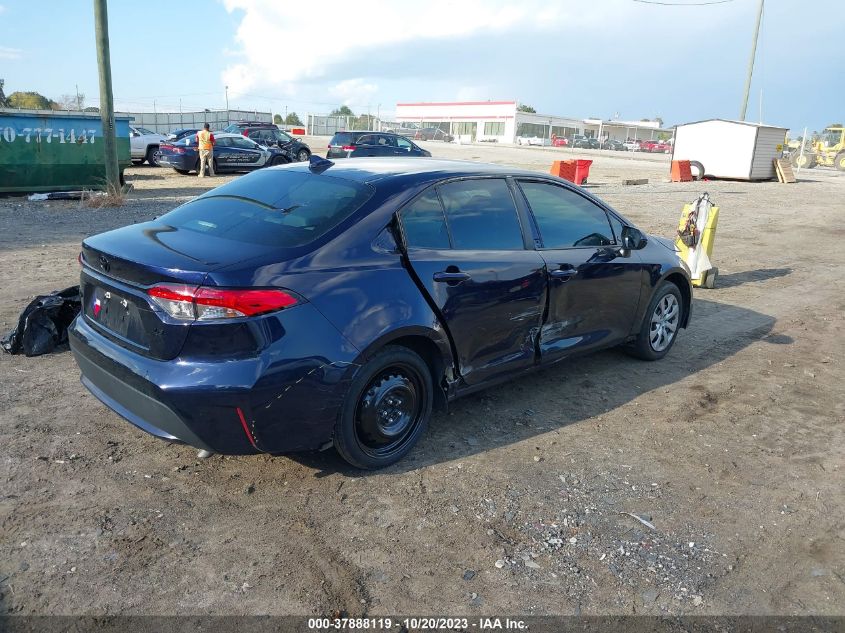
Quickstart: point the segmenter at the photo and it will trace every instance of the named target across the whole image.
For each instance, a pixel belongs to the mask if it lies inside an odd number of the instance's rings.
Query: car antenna
[[[309,170],[313,173],[318,174],[322,173],[335,164],[334,162],[312,154],[309,160]]]

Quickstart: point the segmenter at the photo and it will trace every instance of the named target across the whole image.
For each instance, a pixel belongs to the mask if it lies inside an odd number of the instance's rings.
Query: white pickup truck
[[[130,126],[130,138],[131,158],[134,164],[141,164],[145,161],[151,166],[158,166],[158,162],[160,157],[160,144],[168,139],[166,136],[151,131],[145,128],[141,128]]]

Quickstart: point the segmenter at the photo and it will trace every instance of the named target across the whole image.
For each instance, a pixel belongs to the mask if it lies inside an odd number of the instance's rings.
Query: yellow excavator
[[[800,142],[793,142],[789,143],[791,161],[794,166],[809,169],[818,165],[836,168],[841,171],[845,171],[845,127],[829,127],[813,142],[805,144],[803,154],[801,153]]]

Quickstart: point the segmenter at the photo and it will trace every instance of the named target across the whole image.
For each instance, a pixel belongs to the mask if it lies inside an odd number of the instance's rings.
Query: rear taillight
[[[345,145],[341,147],[343,151],[353,151],[356,149],[355,145]]]
[[[295,296],[285,291],[274,289],[228,289],[167,284],[159,284],[148,289],[147,293],[154,302],[174,318],[182,320],[197,320],[204,321],[237,318],[260,315],[290,307],[300,302]]]

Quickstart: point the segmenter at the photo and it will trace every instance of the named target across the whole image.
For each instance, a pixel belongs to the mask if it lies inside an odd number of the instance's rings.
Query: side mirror
[[[621,239],[622,243],[622,248],[626,250],[639,250],[643,248],[647,245],[647,238],[641,231],[633,227],[627,226],[623,228]]]

